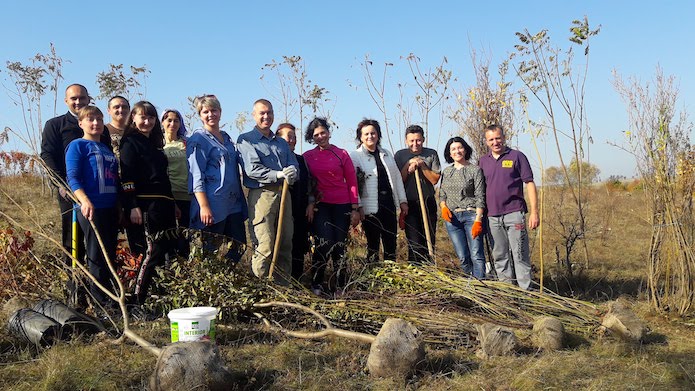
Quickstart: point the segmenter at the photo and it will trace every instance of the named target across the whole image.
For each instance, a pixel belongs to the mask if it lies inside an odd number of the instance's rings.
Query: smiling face
[[[148,115],[143,111],[132,112],[133,124],[138,131],[143,134],[149,137],[150,134],[156,123],[156,116]]]
[[[406,144],[408,148],[413,154],[417,155],[421,154],[423,150],[424,138],[422,134],[418,133],[408,133],[406,136]]]
[[[375,151],[377,147],[379,139],[378,133],[373,125],[368,125],[361,128],[361,133],[360,140],[362,144],[370,151]]]
[[[320,126],[315,128],[313,132],[313,141],[319,148],[324,149],[328,148],[330,145],[329,140],[330,142],[330,133],[324,126]]]
[[[66,91],[65,102],[69,109],[73,114],[77,115],[78,111],[89,104],[90,98],[87,91],[82,86],[76,85],[71,85]]]
[[[79,127],[83,130],[84,134],[83,138],[94,141],[99,141],[104,128],[103,115],[95,113],[93,114],[89,114],[83,118],[78,121]]]
[[[173,139],[176,139],[176,135],[180,127],[180,120],[178,115],[172,111],[168,111],[162,121],[162,126],[165,132],[169,136],[173,136]]]
[[[263,102],[259,102],[254,105],[252,115],[256,123],[257,128],[264,132],[269,130],[273,123],[274,119],[274,114],[273,109],[271,104],[266,104]]]
[[[219,109],[207,106],[203,106],[199,114],[204,127],[208,130],[216,131],[219,130],[221,114],[221,110]]]
[[[458,142],[454,142],[450,145],[449,150],[450,156],[456,164],[457,163],[462,164],[466,162],[465,156],[466,152],[464,147],[462,143]]]
[[[125,99],[119,98],[114,98],[109,102],[108,109],[108,113],[113,123],[120,124],[124,125],[127,121],[128,117],[130,113],[130,108],[129,103]]]
[[[505,137],[502,130],[487,130],[485,134],[486,143],[490,150],[493,155],[498,156],[504,152],[506,148]]]

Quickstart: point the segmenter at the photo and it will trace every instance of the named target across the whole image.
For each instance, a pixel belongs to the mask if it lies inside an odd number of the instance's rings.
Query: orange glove
[[[444,206],[443,206],[441,210],[441,214],[443,219],[448,222],[450,223],[453,216],[452,213],[448,207]]]
[[[474,239],[482,233],[483,229],[482,222],[478,221],[475,221],[473,224],[471,231],[472,237]]]
[[[398,224],[400,229],[403,230],[405,229],[406,225],[405,220],[406,214],[402,213],[400,213]]]

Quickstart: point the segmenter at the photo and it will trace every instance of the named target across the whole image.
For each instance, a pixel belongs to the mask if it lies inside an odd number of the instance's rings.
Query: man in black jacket
[[[43,128],[40,157],[49,169],[49,174],[58,182],[65,184],[66,180],[65,150],[70,142],[83,136],[83,131],[78,125],[77,114],[80,108],[88,105],[91,99],[86,88],[79,84],[72,84],[66,88],[65,97],[65,102],[69,110],[66,114],[48,120]],[[72,252],[72,215],[73,203],[66,194],[67,185],[58,187],[58,200],[61,212],[62,232],[62,245],[68,252]],[[81,230],[78,230],[78,255],[84,256],[84,243]],[[101,141],[106,143],[110,147],[108,132],[105,128]],[[71,265],[71,259],[66,256],[66,264]]]

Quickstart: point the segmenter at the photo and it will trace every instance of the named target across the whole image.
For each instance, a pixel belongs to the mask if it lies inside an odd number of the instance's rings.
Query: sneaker
[[[324,292],[321,286],[312,286],[311,289],[312,293],[318,296],[323,296],[324,294]]]

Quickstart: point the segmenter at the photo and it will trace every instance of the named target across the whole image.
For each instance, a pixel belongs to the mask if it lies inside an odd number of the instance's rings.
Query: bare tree
[[[51,42],[49,54],[38,53],[26,63],[18,61],[8,61],[6,66],[7,74],[12,86],[3,85],[7,91],[13,104],[21,109],[23,124],[23,129],[11,129],[10,132],[16,135],[19,139],[33,150],[39,150],[41,130],[43,125],[42,110],[42,99],[48,91],[53,91],[53,112],[55,116],[58,97],[58,85],[63,78],[62,73],[63,59],[56,52],[55,47]]]
[[[136,97],[141,98],[146,95],[146,82],[147,76],[150,72],[145,65],[138,67],[130,65],[128,70],[124,70],[124,64],[113,65],[115,64],[109,64],[109,70],[97,73],[97,82],[100,92],[96,99],[108,99],[119,94],[130,100]]]
[[[304,120],[311,116],[320,115],[330,118],[332,108],[325,107],[327,103],[336,103],[327,89],[318,85],[308,78],[305,60],[299,56],[282,56],[282,59],[278,61],[274,59],[260,68],[264,72],[260,79],[265,82],[268,74],[274,75],[276,84],[276,92],[271,92],[271,98],[275,101],[279,101],[282,115],[282,122],[289,122],[293,116],[297,115],[299,120],[299,129],[303,129]]]
[[[491,81],[489,69],[491,60],[489,56],[478,57],[476,50],[471,50],[471,59],[475,76],[475,84],[462,91],[454,91],[455,99],[454,106],[449,109],[449,116],[458,126],[462,135],[466,137],[474,151],[474,155],[476,159],[488,152],[483,130],[489,125],[496,124],[504,127],[506,137],[511,140],[514,134],[514,109],[512,92],[510,88],[511,82],[505,81],[508,70],[508,61],[504,61],[498,65],[498,82]]]
[[[580,48],[583,61],[579,62],[575,61],[574,45],[564,49],[553,46],[547,30],[542,30],[534,34],[526,30],[516,33],[520,43],[514,46],[516,50],[509,58],[514,61],[513,68],[528,92],[542,108],[549,125],[547,126],[554,140],[561,167],[565,177],[565,183],[577,208],[578,234],[572,236],[582,240],[586,267],[589,263],[589,254],[585,235],[587,231],[585,213],[586,204],[582,165],[588,158],[590,145],[592,141],[586,117],[585,96],[585,87],[589,63],[589,39],[599,33],[600,27],[592,30],[586,17],[581,21],[575,20],[571,22],[569,42]],[[562,150],[561,141],[571,142],[572,159],[579,163],[578,180],[574,185],[570,180],[571,177]],[[563,125],[567,127],[564,131]]]
[[[414,100],[420,110],[421,117],[426,138],[429,131],[429,116],[432,110],[445,99],[448,97],[449,84],[452,80],[452,71],[446,68],[448,61],[446,57],[443,57],[442,62],[433,69],[422,70],[421,65],[421,59],[411,52],[405,59],[407,62],[412,76],[419,91],[414,97]]]

